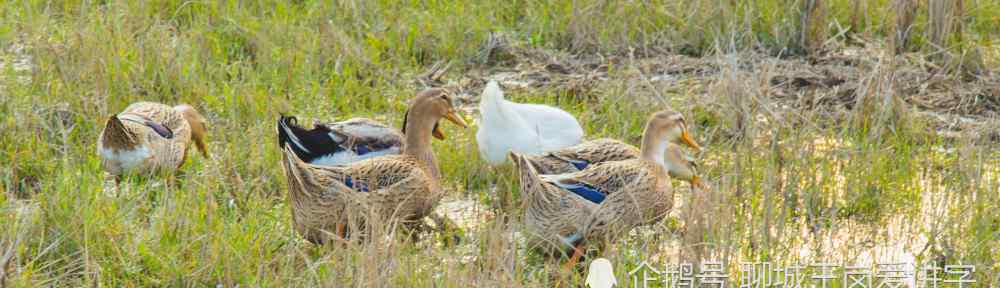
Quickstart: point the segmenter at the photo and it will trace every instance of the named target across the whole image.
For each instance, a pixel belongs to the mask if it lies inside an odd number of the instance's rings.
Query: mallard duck
[[[430,89],[418,93],[411,103],[404,121],[405,132],[402,154],[371,158],[339,166],[322,166],[306,163],[299,158],[289,143],[285,144],[282,163],[288,180],[290,199],[295,229],[306,239],[315,243],[325,243],[332,234],[345,239],[348,219],[359,219],[351,211],[374,211],[377,216],[401,220],[403,224],[414,223],[431,213],[444,194],[440,184],[440,174],[431,145],[431,136],[436,133],[444,139],[444,134],[435,128],[442,117],[463,128],[468,126],[452,106],[452,99],[443,89]]]
[[[564,110],[545,105],[516,103],[505,100],[503,93],[496,81],[490,81],[486,86],[482,94],[479,108],[481,116],[476,137],[481,156],[490,164],[501,164],[506,161],[507,153],[512,151],[519,154],[532,155],[539,155],[545,152],[556,150],[578,144],[582,141],[583,130],[575,118]]]
[[[296,118],[291,116],[281,116],[278,121],[278,133],[279,147],[285,147],[287,143],[297,157],[310,164],[330,166],[347,164],[374,157],[399,154],[403,145],[403,137],[401,133],[388,126],[368,118],[354,118],[344,121],[327,124],[315,123],[313,129],[309,130],[299,125]]]
[[[549,251],[566,251],[560,248],[572,248],[574,252],[570,262],[574,263],[580,255],[582,246],[586,240],[602,237],[614,238],[634,227],[655,222],[667,214],[673,205],[673,191],[669,176],[662,162],[676,160],[664,156],[669,143],[675,142],[686,133],[682,114],[671,111],[661,111],[652,115],[646,125],[638,158],[628,160],[603,162],[591,165],[580,171],[566,174],[550,175],[541,175],[528,159],[515,153],[509,154],[520,172],[520,186],[525,196],[526,206],[524,218],[530,246]],[[685,163],[670,163],[680,165]]]
[[[192,142],[201,152],[204,157],[209,157],[206,145],[206,126],[204,118],[190,105],[180,105],[173,107],[158,103],[146,102],[139,102],[130,105],[122,112],[111,116],[105,123],[105,127],[98,139],[98,152],[102,160],[102,168],[117,179],[122,173],[135,172],[172,171],[182,166]]]
[[[628,160],[638,158],[641,150],[633,146],[618,140],[605,138],[590,141],[537,156],[524,156],[530,161],[540,174],[565,174],[582,170],[591,165],[604,162]],[[664,157],[668,158],[664,163],[668,173],[671,177],[687,181],[696,187],[702,186],[701,181],[695,170],[697,165],[683,150],[680,146],[674,143],[668,143]],[[685,144],[697,150],[701,149],[691,137],[685,133],[679,139]]]

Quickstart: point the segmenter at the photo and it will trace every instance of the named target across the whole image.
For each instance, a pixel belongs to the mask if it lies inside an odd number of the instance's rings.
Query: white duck
[[[544,105],[516,103],[505,100],[503,93],[496,81],[490,81],[486,86],[482,94],[480,104],[480,120],[476,137],[481,155],[490,164],[501,164],[508,160],[507,156],[510,151],[520,154],[537,155],[582,143],[583,130],[578,122],[572,115],[565,111],[554,107]]]

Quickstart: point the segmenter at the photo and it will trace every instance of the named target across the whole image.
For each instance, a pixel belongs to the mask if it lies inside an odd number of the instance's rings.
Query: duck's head
[[[681,113],[669,110],[665,110],[653,114],[647,124],[647,133],[653,133],[652,137],[672,143],[686,145],[696,150],[700,151],[701,147],[691,136],[686,125],[685,119]]]
[[[467,127],[466,123],[458,113],[453,104],[453,100],[450,94],[444,89],[433,88],[425,90],[417,94],[411,103],[409,108],[404,117],[402,132],[407,133],[407,126],[410,121],[422,123],[430,122],[434,123],[431,133],[434,137],[443,140],[447,137],[440,128],[438,121],[443,118],[463,128]]]

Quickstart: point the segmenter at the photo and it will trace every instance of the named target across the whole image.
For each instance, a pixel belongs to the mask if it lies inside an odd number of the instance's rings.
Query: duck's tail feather
[[[292,149],[290,144],[286,144],[283,149],[283,159],[282,163],[287,175],[290,188],[296,190],[291,192],[307,193],[310,187],[313,188],[317,188],[322,186],[318,180],[316,173],[321,172],[326,172],[314,168],[311,164],[305,162],[300,159]]]
[[[107,121],[104,129],[102,133],[102,141],[105,146],[109,148],[120,149],[133,149],[138,143],[135,136],[131,133],[128,130],[117,115],[112,115]]]
[[[299,159],[309,157],[313,152],[307,148],[300,138],[300,134],[306,130],[297,124],[297,118],[293,116],[287,116],[281,115],[278,121],[278,134],[279,146],[283,149],[287,147],[292,150]]]
[[[286,144],[281,146],[282,154],[282,167],[284,168],[290,190],[295,190],[300,191],[304,186],[304,178],[301,176],[302,172],[300,166],[303,163],[293,151],[289,144]]]
[[[526,194],[531,199],[528,201],[541,201],[551,203],[556,202],[559,196],[546,185],[541,178],[535,166],[525,156],[519,155],[513,152],[509,152],[509,157],[519,171],[522,193]]]
[[[306,189],[299,192],[304,192],[324,190],[331,188],[351,189],[348,187],[345,188],[345,184],[339,181],[331,181],[331,179],[342,179],[346,177],[345,172],[337,167],[319,166],[305,162],[297,156],[290,144],[286,144],[282,150],[283,159],[282,165],[286,172],[290,185],[295,185]]]
[[[198,149],[206,159],[209,155],[206,143],[207,139],[207,126],[205,118],[192,106],[186,104],[182,104],[177,106],[173,107],[174,110],[180,113],[188,123],[192,131],[192,139]]]

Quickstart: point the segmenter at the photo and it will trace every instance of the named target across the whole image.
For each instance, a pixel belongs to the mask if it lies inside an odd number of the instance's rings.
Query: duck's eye
[[[454,104],[451,98],[446,95],[441,95],[440,98],[442,100],[449,105],[453,105]]]

